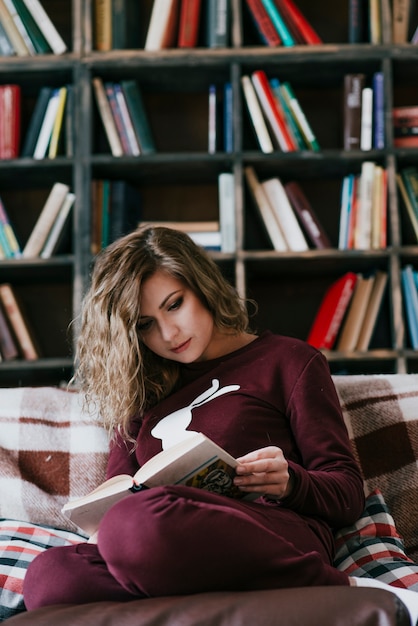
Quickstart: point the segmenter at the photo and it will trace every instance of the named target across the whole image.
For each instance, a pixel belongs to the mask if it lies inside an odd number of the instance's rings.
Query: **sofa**
[[[394,594],[384,590],[360,587],[316,587],[244,592],[222,592],[148,599],[122,603],[108,601],[81,605],[52,606],[29,612],[25,610],[22,588],[26,568],[36,555],[52,546],[85,541],[86,537],[60,511],[67,499],[78,497],[103,481],[107,457],[108,443],[97,416],[84,413],[79,392],[53,387],[0,388],[0,621],[8,621],[11,626],[91,625],[98,626],[308,626],[406,626],[411,624],[406,609]],[[418,590],[418,375],[410,374],[335,376],[334,379],[354,452],[363,473],[366,503],[362,516],[354,525],[337,531],[335,566],[352,575],[374,577],[394,586]]]

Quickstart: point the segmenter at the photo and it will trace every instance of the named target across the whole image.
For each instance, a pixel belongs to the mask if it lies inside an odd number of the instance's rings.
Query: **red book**
[[[19,85],[12,84],[0,85],[0,159],[8,159],[17,158],[19,153],[20,133],[20,129],[21,121],[20,117],[21,103],[21,90]]]
[[[344,317],[353,294],[354,289],[357,279],[357,274],[353,272],[347,272],[330,286],[323,298],[315,318],[308,336],[307,342],[311,345],[319,349],[332,349],[336,339]]]
[[[284,187],[291,203],[292,207],[298,218],[298,219],[312,244],[318,249],[331,248],[332,245],[322,225],[318,219],[308,199],[298,182],[292,181],[285,184]]]
[[[274,95],[266,74],[263,70],[257,70],[251,74],[253,84],[262,108],[264,114],[273,132],[275,138],[280,148],[285,152],[294,151],[298,148],[290,133],[286,122],[282,112],[279,108],[278,102]]]
[[[180,14],[179,18],[178,47],[183,48],[192,48],[197,46],[199,30],[201,6],[201,0],[181,0]]]
[[[246,0],[248,8],[259,33],[265,44],[272,47],[278,46],[283,42],[271,20],[261,0]]]
[[[310,45],[323,44],[322,40],[300,10],[292,0],[275,0],[276,6],[282,17],[288,26],[289,30],[299,32],[305,43]]]

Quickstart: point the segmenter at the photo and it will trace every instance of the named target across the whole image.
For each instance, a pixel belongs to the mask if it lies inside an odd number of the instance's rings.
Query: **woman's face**
[[[158,270],[143,283],[140,303],[141,317],[138,324],[138,328],[141,340],[151,351],[164,358],[182,363],[190,363],[214,358],[215,340],[217,333],[212,315],[203,305],[197,296],[182,282],[163,271]]]

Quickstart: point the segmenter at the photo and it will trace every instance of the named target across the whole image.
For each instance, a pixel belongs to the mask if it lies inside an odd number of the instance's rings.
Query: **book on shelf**
[[[261,184],[272,207],[284,236],[288,250],[299,252],[309,250],[306,239],[300,226],[285,189],[281,181],[277,176],[264,181]]]
[[[209,231],[193,231],[188,233],[191,239],[198,245],[208,250],[215,251],[222,251],[222,235],[220,231],[215,232]]]
[[[63,126],[67,95],[67,87],[65,85],[59,89],[58,98],[58,103],[54,121],[53,123],[47,152],[48,158],[56,158],[58,154],[60,141],[63,136]]]
[[[348,43],[352,44],[363,43],[365,39],[364,35],[366,18],[365,5],[363,0],[348,0]]]
[[[94,0],[93,5],[93,43],[94,49],[103,52],[110,51],[112,47],[112,8],[113,0]]]
[[[336,347],[337,351],[354,351],[356,348],[365,316],[367,307],[374,283],[374,276],[365,276],[358,274],[354,291],[350,301],[346,315],[340,330],[339,336]]]
[[[320,249],[331,248],[332,244],[322,224],[318,218],[300,184],[295,181],[288,181],[284,186],[286,193],[307,237],[314,248]]]
[[[116,502],[143,489],[167,485],[185,485],[202,489],[233,498],[244,499],[253,499],[255,495],[249,495],[235,486],[233,480],[238,463],[231,455],[203,434],[198,432],[188,432],[183,440],[164,449],[149,460],[132,476],[126,474],[113,477],[107,480],[87,495],[67,502],[61,510],[78,526],[82,528],[90,535],[96,531],[103,515]]]
[[[255,89],[250,77],[244,74],[241,78],[241,83],[247,108],[253,129],[260,148],[263,153],[270,153],[274,151],[274,147],[269,133]]]
[[[217,110],[218,106],[218,101],[217,88],[215,84],[209,85],[208,102],[208,154],[215,154],[217,149],[217,136],[218,114]]]
[[[260,104],[261,108],[271,130],[278,147],[284,152],[296,151],[297,146],[288,129],[283,112],[280,107],[280,103],[276,100],[267,76],[264,70],[256,70],[251,75],[251,79]]]
[[[22,254],[23,258],[31,258],[39,256],[57,217],[61,207],[69,191],[69,186],[63,183],[57,182],[53,186],[43,206],[33,229],[23,249]]]
[[[218,175],[219,218],[221,239],[221,250],[226,253],[235,252],[236,248],[236,227],[235,204],[235,198],[234,175],[228,172],[224,172]]]
[[[232,85],[229,81],[224,84],[223,95],[223,148],[225,152],[232,153],[234,148],[234,123],[233,100],[233,92]]]
[[[354,202],[356,197],[357,177],[353,174],[349,174],[344,177],[342,182],[341,189],[340,217],[339,226],[338,249],[343,250],[353,249],[353,226],[355,221],[354,214]]]
[[[396,182],[408,215],[410,223],[413,229],[416,240],[418,243],[418,200],[416,186],[416,177],[415,168],[404,168],[401,172],[396,174]]]
[[[21,157],[32,157],[34,153],[39,134],[45,115],[48,104],[54,88],[48,86],[44,86],[40,89],[30,120],[29,125],[24,138],[21,153]]]
[[[1,56],[8,57],[15,55],[15,51],[0,19],[0,52]]]
[[[202,4],[201,0],[181,0],[177,44],[179,48],[193,48],[197,46],[198,42],[199,32]]]
[[[371,87],[364,87],[361,96],[361,121],[360,144],[360,149],[364,151],[368,151],[372,149],[373,118],[373,91]]]
[[[369,13],[368,18],[369,34],[369,43],[377,45],[382,43],[382,33],[381,10],[381,0],[368,0],[368,11]]]
[[[22,305],[12,285],[8,283],[2,283],[0,286],[0,302],[7,317],[8,322],[11,328],[19,349],[20,355],[26,360],[37,360],[40,356],[39,348],[35,339],[27,317]]]
[[[354,228],[354,249],[367,250],[371,249],[372,226],[374,206],[373,208],[375,173],[376,163],[369,161],[364,161],[361,165],[361,172],[359,182],[359,199]]]
[[[137,0],[112,0],[111,7],[111,49],[132,49],[139,48],[140,44],[140,38],[139,36],[141,19],[140,10],[140,2]]]
[[[39,133],[36,142],[33,154],[33,158],[37,160],[44,159],[47,155],[48,147],[50,143],[52,132],[56,118],[60,102],[61,93],[59,88],[55,88],[51,93]]]
[[[220,221],[218,220],[178,220],[155,220],[151,221],[147,220],[141,220],[138,224],[138,226],[152,226],[170,228],[188,233],[199,232],[216,232],[220,231]]]
[[[20,356],[18,346],[9,324],[7,315],[3,307],[0,302],[0,352],[1,360],[8,361],[17,359]]]
[[[119,157],[123,155],[123,148],[116,124],[114,119],[103,81],[101,77],[94,77],[92,80],[93,89],[98,110],[113,157]]]
[[[122,114],[116,95],[116,83],[107,80],[104,84],[105,91],[110,107],[122,148],[123,154],[126,155],[131,155],[131,148],[127,130],[123,119]]]
[[[384,92],[384,72],[378,71],[373,74],[372,82],[373,96],[372,98],[373,102],[373,111],[372,115],[373,125],[373,135],[372,144],[374,149],[384,149],[385,145],[385,122],[384,99],[385,101]]]
[[[64,233],[66,224],[75,200],[75,194],[71,192],[68,192],[62,204],[58,214],[53,224],[40,253],[40,257],[46,259],[51,257],[57,250]]]
[[[411,343],[413,349],[418,351],[418,294],[415,277],[414,276],[415,270],[411,264],[406,264],[401,270],[401,280],[404,303],[405,315]]]
[[[26,44],[8,8],[5,0],[0,0],[0,21],[7,36],[17,56],[29,56],[30,53]]]
[[[231,21],[230,0],[207,0],[206,5],[206,43],[208,48],[223,48],[229,46],[230,36],[230,25]]]
[[[18,258],[22,256],[21,248],[12,225],[10,219],[3,202],[0,197],[0,229],[2,236],[1,242],[3,245],[3,237],[4,239],[4,247],[6,252],[5,257],[11,257]]]
[[[418,147],[418,105],[414,105],[410,106],[405,106],[393,107],[392,112],[392,116],[394,137],[393,142],[395,147],[407,147],[414,148]]]
[[[322,39],[293,0],[275,0],[275,3],[290,31],[297,40],[299,44],[316,45],[323,43]]]
[[[4,0],[4,3],[9,14],[17,29],[30,56],[34,56],[36,54],[36,50],[26,28],[25,27],[20,15],[17,10],[13,0]]]
[[[381,33],[382,31],[381,43],[386,44],[392,44],[393,35],[392,22],[392,11],[391,0],[380,0]]]
[[[369,348],[381,309],[388,280],[388,273],[384,271],[376,271],[371,292],[367,304],[362,325],[360,331],[355,349],[359,351],[367,351]]]
[[[36,21],[23,0],[12,0],[17,10],[25,28],[33,44],[36,54],[48,54],[52,52],[51,47],[38,25]]]
[[[21,86],[14,84],[5,84],[0,86],[0,159],[13,159],[18,157],[20,145],[21,115]]]
[[[113,88],[118,111],[122,122],[123,132],[127,140],[127,154],[137,156],[141,153],[139,144],[132,121],[132,117],[128,107],[125,94],[120,83],[114,83]]]
[[[141,154],[150,154],[156,152],[156,146],[146,107],[139,84],[133,79],[127,79],[120,82],[122,90],[124,94],[133,125],[139,145]]]
[[[362,103],[362,93],[365,86],[365,74],[360,73],[355,74],[351,73],[344,76],[343,113],[343,142],[344,150],[348,151],[360,149],[361,133]]]
[[[269,80],[272,91],[280,109],[281,110],[289,132],[296,147],[300,150],[304,150],[310,148],[305,141],[299,127],[293,114],[289,107],[288,99],[286,101],[284,90],[282,85],[277,77],[274,77]]]
[[[231,0],[231,43],[232,47],[237,48],[241,48],[243,45],[244,36],[243,38],[243,9],[241,0]]]
[[[264,189],[260,182],[256,173],[252,166],[247,166],[244,170],[245,178],[256,208],[257,209],[271,244],[274,250],[282,252],[288,249],[284,235],[275,215],[272,207]]]
[[[403,44],[408,42],[408,38],[411,12],[413,4],[412,0],[392,0],[393,26],[393,34],[392,38],[394,44]]]
[[[179,0],[154,0],[146,37],[144,49],[148,51],[155,51],[173,47],[177,41],[179,10]]]
[[[67,46],[45,9],[40,0],[24,0],[25,5],[40,29],[48,43],[54,54],[61,55],[67,51]]]
[[[312,127],[305,114],[292,86],[289,81],[284,81],[282,84],[282,88],[283,96],[293,117],[308,148],[314,151],[320,151],[320,146]]]
[[[262,0],[246,0],[246,3],[256,29],[262,42],[267,46],[274,47],[281,45],[282,40],[272,22]]]
[[[331,284],[324,294],[314,319],[306,341],[311,345],[319,349],[332,349],[335,343],[354,291],[358,275],[354,272],[347,272]]]
[[[268,14],[282,41],[282,45],[286,47],[290,47],[295,45],[295,40],[291,33],[276,4],[273,0],[262,0],[264,6]]]

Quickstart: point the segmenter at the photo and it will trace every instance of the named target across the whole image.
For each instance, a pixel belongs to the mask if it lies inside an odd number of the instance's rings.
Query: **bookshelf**
[[[77,333],[77,319],[93,259],[90,247],[92,179],[126,180],[140,190],[143,220],[218,220],[218,176],[223,172],[234,173],[237,251],[233,253],[211,253],[242,294],[258,301],[260,309],[253,323],[260,331],[266,328],[305,339],[326,288],[345,272],[388,271],[388,287],[370,349],[366,352],[340,353],[334,350],[326,353],[333,373],[418,372],[418,353],[411,348],[404,312],[400,275],[402,267],[410,262],[418,267],[418,248],[397,192],[395,174],[400,168],[418,164],[418,149],[394,149],[392,140],[391,107],[418,103],[418,47],[410,44],[348,44],[348,0],[310,2],[301,0],[297,4],[322,38],[324,45],[269,48],[261,43],[250,17],[242,1],[242,46],[214,49],[206,48],[202,31],[197,48],[148,52],[143,49],[153,1],[141,0],[138,49],[100,51],[94,50],[94,0],[46,0],[42,3],[68,46],[66,54],[31,57],[4,57],[0,69],[0,83],[16,82],[22,87],[22,136],[26,132],[40,87],[47,84],[54,86],[70,83],[75,87],[73,118],[74,155],[36,161],[28,157],[0,162],[0,194],[22,242],[26,241],[51,185],[58,180],[69,185],[76,195],[70,230],[63,250],[49,259],[8,259],[0,261],[0,282],[10,282],[17,289],[43,351],[42,359],[31,362],[21,360],[0,362],[0,386],[58,384],[71,376],[73,348]],[[261,153],[247,114],[240,81],[241,76],[260,69],[291,83],[320,143],[321,151]],[[282,181],[299,180],[333,245],[331,249],[276,253],[269,244],[245,182],[244,167],[253,166],[261,180],[278,175]],[[388,169],[388,247],[383,250],[337,250],[341,181],[349,173],[359,173],[364,160],[372,160]],[[135,79],[141,87],[158,150],[151,155],[112,157],[90,84],[95,76],[111,81]],[[346,73],[363,72],[368,77],[380,69],[385,75],[386,144],[382,150],[344,152],[343,147],[343,83]],[[220,85],[232,83],[234,151],[208,153],[208,85]]]

